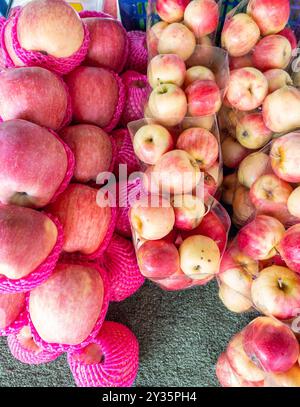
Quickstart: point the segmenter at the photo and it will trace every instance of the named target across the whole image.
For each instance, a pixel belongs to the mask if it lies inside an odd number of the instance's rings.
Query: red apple
[[[290,13],[290,4],[289,0],[250,0],[248,4],[247,11],[257,23],[263,36],[271,34],[276,34],[284,28],[288,21]]]
[[[188,111],[189,115],[194,116],[207,116],[212,115],[219,111],[222,102],[221,97],[220,91],[215,81],[207,80],[196,80],[186,88],[185,92],[187,97],[188,105]]]
[[[273,134],[271,130],[267,128],[264,122],[263,118],[262,113],[249,113],[241,118],[238,123],[236,129],[236,137],[240,144],[249,149],[258,149],[262,147],[268,143],[271,139]]]
[[[34,289],[30,292],[29,303],[29,311],[31,320],[39,336],[46,342],[70,345],[77,345],[84,341],[89,335],[93,329],[99,317],[103,305],[104,289],[104,284],[99,272],[91,265],[63,264],[59,264],[50,278],[40,286]]]
[[[6,204],[10,203],[25,206],[42,207],[49,203],[52,198],[61,185],[65,177],[68,166],[66,150],[63,145],[50,131],[35,124],[21,119],[17,119],[4,122],[0,124],[0,160],[1,164],[0,175],[0,201]]]
[[[156,281],[162,289],[169,291],[176,291],[185,289],[191,287],[193,283],[193,280],[186,275],[179,269],[177,269],[179,270],[175,273],[164,279],[158,280]]]
[[[73,111],[73,119],[77,122],[94,124],[104,128],[110,124],[115,113],[119,97],[119,89],[118,84],[113,74],[106,69],[94,67],[82,67],[84,66],[75,68],[70,74],[65,77],[71,96]]]
[[[270,152],[271,162],[272,168],[276,175],[283,180],[295,183],[300,182],[300,139],[298,133],[291,133],[289,134],[277,139],[273,142],[272,147]]]
[[[80,124],[82,125],[77,125],[66,127],[60,132],[60,135],[69,146],[73,152],[75,157],[75,163],[74,177],[76,181],[84,183],[92,180],[96,181],[98,175],[101,173],[109,170],[112,160],[112,143],[109,136],[99,127],[92,125]]]
[[[291,227],[286,231],[277,248],[282,258],[286,264],[290,269],[300,273],[300,224],[296,224]],[[299,201],[298,204],[299,206]]]
[[[224,165],[228,167],[229,168],[238,168],[239,165],[246,156],[249,155],[251,150],[246,149],[245,147],[240,144],[237,140],[230,136],[229,136],[224,139],[224,140],[221,145],[222,150],[222,154]]]
[[[249,67],[253,67],[252,54],[253,53],[249,53],[247,54],[242,56],[236,57],[232,57],[232,55],[229,59],[229,64],[230,70],[233,70],[241,68]]]
[[[165,83],[171,83],[180,87],[183,85],[185,79],[186,71],[185,63],[178,55],[174,54],[164,54],[155,56],[150,62],[148,66],[148,71],[147,75],[150,86],[153,88]]]
[[[64,232],[64,238],[63,251],[70,253],[79,252],[85,254],[93,254],[100,246],[105,238],[111,223],[112,212],[110,206],[102,207],[97,204],[97,190],[85,185],[77,184],[71,184],[58,198],[55,202],[48,207],[49,212],[58,217],[63,226]]]
[[[157,14],[158,14],[161,19],[169,23],[179,22],[183,19],[185,7],[189,4],[190,0],[157,0],[156,5]]]
[[[19,315],[25,308],[25,293],[0,293],[0,330],[8,327],[17,319]]]
[[[284,37],[279,35],[270,35],[261,39],[254,48],[252,58],[254,66],[261,71],[265,71],[271,69],[283,69],[287,67],[291,59],[292,54],[292,50],[290,42]]]
[[[91,66],[98,66],[114,70],[115,72],[119,72],[123,70],[126,61],[125,58],[126,49],[128,40],[126,31],[118,21],[110,18],[89,17],[87,18],[83,18],[84,23],[86,24],[90,35],[90,42],[87,55],[85,60],[85,64]]]
[[[78,51],[82,44],[84,37],[84,32],[83,25],[78,15],[72,7],[66,2],[59,0],[34,0],[24,5],[18,19],[17,28],[17,34],[21,47],[29,51],[38,51],[51,56],[59,58],[63,58],[68,57]]]
[[[184,24],[178,23],[173,23],[165,27],[160,35],[158,43],[158,52],[161,54],[177,54],[181,59],[185,61],[193,54],[196,44],[196,40],[194,35]]]
[[[31,209],[10,205],[0,205],[0,274],[11,279],[19,279],[28,275],[44,262],[53,249],[57,241],[58,233],[57,227],[52,220],[44,214]]]
[[[293,82],[290,76],[287,72],[282,69],[271,69],[266,71],[265,70],[264,74],[268,81],[268,85],[269,93],[271,93],[287,85],[293,85]]]
[[[297,48],[297,42],[298,42],[294,31],[289,27],[285,27],[284,29],[279,32],[278,31],[278,35],[284,36],[284,37],[288,39],[291,45],[292,49],[293,50]]]
[[[255,219],[241,229],[238,234],[238,246],[244,253],[256,260],[264,260],[273,257],[276,253],[276,247],[284,235],[285,229],[283,225],[275,218],[265,215],[258,215]]]
[[[197,80],[206,80],[215,81],[215,76],[213,72],[208,68],[204,66],[193,66],[186,71],[186,74],[184,84],[185,87],[188,87],[189,85]]]
[[[299,355],[299,345],[295,336],[291,330],[284,324],[269,317],[258,317],[251,322],[244,330],[243,339],[243,346],[246,353],[256,364],[267,372],[283,372],[289,370],[295,363]]]
[[[196,228],[201,222],[205,213],[206,209],[204,204],[202,200],[198,197],[191,194],[187,194],[183,195],[178,195],[174,196],[172,200],[172,204],[174,209],[175,217],[175,228],[182,230],[191,230]]]
[[[196,38],[201,38],[206,36],[212,33],[216,30],[218,26],[219,14],[219,9],[217,3],[213,0],[192,0],[187,6],[184,12],[184,22],[187,27],[195,34]]]

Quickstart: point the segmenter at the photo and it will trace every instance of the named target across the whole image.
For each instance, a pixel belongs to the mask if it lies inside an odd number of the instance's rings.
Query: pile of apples
[[[297,339],[291,329],[284,324],[269,317],[257,317],[240,332],[235,335],[230,341],[225,352],[219,356],[216,367],[216,374],[220,384],[224,387],[300,387],[300,361],[299,344]]]
[[[144,69],[147,59],[145,52],[145,33],[129,37],[120,22],[107,15],[91,12],[78,15],[69,4],[61,0],[34,0],[11,11],[10,18],[1,22],[1,44],[2,64],[0,75],[0,284],[0,335],[8,336],[8,344],[13,355],[24,363],[38,364],[52,361],[64,352],[68,352],[68,361],[76,382],[79,386],[130,386],[134,382],[138,367],[138,343],[133,333],[123,325],[104,321],[110,301],[122,301],[136,291],[145,281],[138,268],[132,241],[115,232],[119,209],[112,205],[102,205],[98,193],[99,173],[108,172],[117,174],[118,163],[134,162],[133,148],[127,130],[123,128],[129,120],[141,118],[143,114],[142,101],[149,93],[147,78],[142,72],[124,71],[133,64],[130,50],[141,47],[139,66]]]

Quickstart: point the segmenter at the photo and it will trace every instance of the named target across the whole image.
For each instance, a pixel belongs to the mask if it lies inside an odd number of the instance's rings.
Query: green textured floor
[[[215,282],[211,282],[208,286],[176,293],[169,293],[163,291],[148,281],[134,296],[119,304],[113,303],[110,307],[108,318],[128,325],[136,334],[140,343],[140,369],[136,382],[136,386],[195,386],[202,387],[218,385],[214,371],[214,366],[218,356],[225,347],[230,337],[245,325],[253,318],[253,314],[237,315],[227,311],[219,301]],[[42,387],[75,386],[64,355],[54,362],[40,366],[30,366],[22,364],[12,358],[7,348],[5,338],[0,338],[0,387],[7,386],[35,386]]]

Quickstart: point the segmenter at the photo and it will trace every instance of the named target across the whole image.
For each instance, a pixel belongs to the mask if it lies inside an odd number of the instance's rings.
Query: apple
[[[111,165],[113,151],[110,136],[97,126],[85,124],[66,127],[60,132],[60,136],[69,146],[74,153],[75,159],[74,179],[79,182],[85,183],[92,180],[96,181],[98,175],[101,173],[109,170]]]
[[[152,88],[156,88],[158,86],[162,84],[171,83],[180,87],[183,85],[185,79],[186,71],[185,63],[178,55],[174,54],[161,54],[163,55],[158,55],[152,58],[148,66],[148,72],[147,74],[149,83]]]
[[[211,131],[214,126],[215,122],[215,115],[210,115],[212,116],[192,117],[186,117],[181,124],[183,130],[195,127],[200,127],[209,131]]]
[[[177,272],[179,268],[179,254],[176,246],[172,243],[164,239],[159,240],[151,240],[147,241],[138,249],[137,253],[137,257],[140,270],[143,275],[148,278],[155,279],[163,279],[168,277]]]
[[[218,273],[220,262],[220,251],[214,240],[206,236],[200,235],[195,235],[186,238],[180,246],[179,249],[181,270],[188,276],[193,279],[200,280],[205,279]]]
[[[247,54],[242,56],[236,57],[230,56],[229,59],[229,66],[230,70],[233,70],[246,67],[253,67],[252,54],[251,52]]]
[[[242,331],[235,335],[230,341],[227,348],[226,353],[229,362],[234,371],[240,376],[246,380],[252,382],[260,382],[263,384],[265,377],[265,372],[259,367],[249,358],[244,349],[243,345],[245,333]]]
[[[3,120],[20,119],[24,119],[43,126],[56,130],[60,128],[64,121],[67,113],[68,103],[68,96],[66,88],[61,79],[51,72],[45,69],[38,67],[23,67],[19,68],[13,68],[1,73],[0,80],[0,115]]]
[[[184,24],[180,23],[173,23],[165,27],[160,35],[157,48],[159,54],[174,54],[178,55],[181,59],[185,61],[193,54],[196,44],[196,40],[193,32],[188,29]]]
[[[248,224],[243,227],[238,233],[237,240],[239,248],[246,254],[256,260],[265,260],[273,257],[276,253],[276,247],[284,235],[285,229],[283,225],[276,219],[270,216],[264,215],[258,215]]]
[[[276,34],[284,28],[288,21],[290,13],[290,4],[289,0],[250,0],[248,4],[247,11],[248,14],[251,15],[258,25],[262,35]]]
[[[291,45],[293,51],[294,50],[297,48],[297,42],[298,44],[297,38],[294,31],[289,27],[285,27],[284,29],[279,32],[278,31],[278,35],[284,36],[284,37],[288,39]]]
[[[206,210],[205,206],[202,200],[198,197],[189,193],[184,195],[175,195],[172,200],[172,204],[174,209],[175,217],[175,228],[182,230],[191,230],[196,228],[201,222]]]
[[[237,140],[230,136],[229,136],[224,139],[224,140],[221,145],[223,161],[225,166],[229,168],[238,168],[239,165],[245,157],[250,154],[250,150],[247,149],[238,142]]]
[[[226,96],[230,104],[235,108],[242,111],[250,111],[259,107],[263,102],[268,92],[268,82],[265,76],[257,69],[250,67],[242,68],[231,71]],[[268,123],[265,123],[269,129]]]
[[[286,133],[295,129],[300,126],[299,114],[300,116],[300,92],[297,88],[289,86],[284,86],[271,94],[267,96],[263,104],[263,115],[265,124],[269,128],[274,132],[279,133]]]
[[[160,21],[156,23],[148,30],[147,35],[147,43],[149,56],[150,58],[158,54],[158,46],[159,40],[164,29],[170,25],[166,22],[164,21]]]
[[[191,287],[194,281],[185,274],[179,268],[177,272],[176,272],[170,276],[164,279],[156,280],[154,281],[163,289],[169,291],[176,291],[185,289]],[[196,281],[195,279],[194,282]]]
[[[161,239],[169,234],[174,227],[175,219],[174,211],[169,201],[160,197],[159,202],[155,205],[149,201],[149,197],[143,197],[135,202],[130,209],[130,219],[132,226],[142,238],[149,240],[156,240]]]
[[[216,192],[217,192],[218,186],[216,180],[212,175],[207,172],[204,172],[203,175],[203,179],[204,183],[203,186],[203,190],[204,200],[206,200],[210,198],[211,196],[215,196]],[[202,192],[200,189],[200,194],[202,194]]]
[[[249,149],[258,149],[262,147],[268,143],[271,139],[273,134],[271,130],[266,127],[264,123],[262,113],[250,113],[241,118],[238,123],[236,129],[236,137],[240,144],[245,147]]]
[[[243,348],[250,359],[259,367],[263,369],[267,372],[283,372],[288,370],[296,363],[299,353],[299,345],[295,336],[291,330],[287,326],[273,318],[261,316],[256,318],[243,329]]]
[[[123,70],[126,60],[126,49],[128,45],[127,33],[121,24],[116,20],[109,18],[90,17],[86,18],[82,18],[87,27],[90,35],[90,41],[88,51],[84,63],[89,66],[94,66],[103,67],[118,72]]]
[[[82,66],[74,69],[70,74],[66,75],[65,79],[68,86],[71,98],[73,111],[73,119],[75,122],[95,124],[104,129],[109,125],[115,115],[119,97],[119,86],[113,73],[103,68],[93,67],[86,67]]]
[[[271,372],[268,376],[266,381],[266,385],[269,387],[300,387],[300,368],[298,364],[295,364],[292,368],[287,371],[279,373],[273,373]]]
[[[254,48],[252,58],[254,66],[258,69],[262,71],[273,69],[283,69],[287,67],[291,59],[292,54],[292,50],[290,42],[284,37],[279,35],[270,35],[261,39]]]
[[[290,76],[285,70],[281,69],[271,69],[266,71],[265,70],[264,74],[268,81],[268,85],[269,93],[271,93],[285,86],[293,85],[293,82]]]
[[[221,35],[221,41],[222,47],[226,49],[231,57],[240,57],[245,55],[249,53],[253,48],[259,39],[260,37],[260,32],[259,28],[255,22],[251,17],[244,13],[238,13],[233,16],[226,19]]]
[[[215,81],[207,80],[196,80],[187,87],[185,91],[186,93],[188,105],[188,114],[193,117],[196,116],[209,116],[214,114],[219,111],[222,103],[220,91]]]
[[[213,177],[216,183],[218,188],[221,187],[221,186],[223,182],[223,171],[221,167],[220,169],[220,163],[217,159],[217,161],[215,161],[213,165],[208,168],[207,169],[206,173]]]
[[[300,273],[300,248],[299,244],[300,240],[300,223],[292,226],[286,231],[277,248],[282,258],[288,267],[295,272]],[[298,205],[299,207],[299,202]]]
[[[174,126],[179,124],[184,118],[187,112],[187,101],[186,96],[182,89],[176,85],[170,84],[162,84],[157,87],[151,92],[148,103],[150,111],[153,117],[160,122],[160,124],[167,126]]]
[[[260,311],[266,315],[274,316],[276,318],[283,320],[289,319],[295,317],[300,307],[300,275],[286,267],[274,265],[262,270],[257,278],[252,284],[251,293],[253,303]]]
[[[185,88],[189,86],[189,85],[197,80],[204,80],[215,81],[215,76],[213,72],[208,68],[204,66],[194,66],[190,68],[186,71],[186,72],[184,84]]]
[[[23,310],[25,310],[25,293],[0,293],[0,329],[4,329],[10,326],[18,317]]]
[[[60,140],[53,135],[50,131],[33,123],[20,119],[16,119],[0,123],[0,160],[1,164],[0,175],[0,201],[5,204],[15,204],[23,206],[42,207],[48,204],[60,187],[65,178],[68,167],[68,162],[66,150]]]
[[[248,189],[242,185],[238,185],[236,189],[234,194],[232,203],[233,213],[233,221],[236,226],[240,227],[245,225],[251,219],[255,216],[256,209],[251,201],[249,189]]]
[[[22,48],[29,51],[38,51],[44,54],[58,58],[64,58],[69,57],[79,50],[84,40],[84,31],[82,22],[76,12],[67,2],[59,0],[34,0],[24,5],[19,15],[17,25],[17,34],[19,42]]]
[[[163,193],[180,194],[191,192],[199,183],[201,178],[201,173],[197,162],[190,154],[182,150],[173,150],[164,154],[158,161],[153,168],[152,174],[155,178],[154,181],[159,188]]]
[[[300,208],[299,204],[300,200],[300,186],[299,186],[293,190],[289,197],[287,202],[288,210],[292,216],[294,216],[298,218],[300,218]]]
[[[64,239],[63,250],[68,253],[79,252],[86,255],[94,254],[101,245],[105,238],[112,222],[112,209],[108,206],[103,207],[97,203],[97,190],[86,185],[76,184],[71,184],[58,198],[55,202],[48,206],[47,210],[58,218],[63,225],[64,233]]]
[[[269,157],[265,152],[259,151],[261,152],[256,152],[249,155],[243,159],[239,165],[238,172],[237,174],[239,183],[247,188],[251,188],[251,187],[258,179],[260,177],[268,172],[270,168],[270,162]]]
[[[194,127],[183,131],[178,137],[176,147],[187,152],[195,159],[199,166],[200,170],[206,170],[214,165],[218,157],[219,153],[219,147],[217,139],[214,135],[207,130],[202,128]]]
[[[232,205],[234,195],[237,184],[237,174],[235,171],[234,173],[226,175],[222,184],[222,200],[225,204],[230,205]]]
[[[105,293],[103,280],[98,270],[94,268],[92,264],[83,265],[62,263],[57,265],[54,272],[46,282],[31,291],[29,297],[29,312],[31,321],[39,336],[46,342],[70,345],[77,345],[86,340],[94,328],[102,310]]]
[[[252,303],[250,298],[249,300],[249,297],[244,295],[227,285],[223,283],[219,283],[219,290],[218,294],[220,299],[227,309],[232,312],[237,313],[243,313],[252,310]]]
[[[157,0],[156,5],[156,9],[157,13],[162,20],[167,22],[170,23],[179,22],[183,19],[185,7],[189,4],[190,0]]]
[[[27,325],[25,325],[16,336],[16,339],[21,347],[25,350],[36,355],[36,356],[43,352],[43,349],[38,346],[34,341],[32,335],[31,328]],[[8,344],[10,342],[8,337]]]
[[[187,27],[195,34],[196,38],[204,37],[212,33],[217,30],[219,18],[219,9],[217,3],[213,0],[192,0],[187,6],[184,12],[184,22]]]
[[[0,275],[16,280],[25,277],[42,264],[52,251],[57,242],[58,232],[57,228],[53,221],[47,216],[29,208],[25,208],[12,205],[0,205],[0,248]]]
[[[285,181],[295,183],[300,182],[300,170],[299,166],[300,160],[299,156],[300,150],[300,139],[298,133],[291,133],[275,140],[272,144],[270,153],[271,161],[271,165],[273,170],[278,177]]]

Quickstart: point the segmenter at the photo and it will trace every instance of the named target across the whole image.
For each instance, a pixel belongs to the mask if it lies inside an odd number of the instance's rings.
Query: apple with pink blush
[[[279,373],[270,373],[266,381],[266,385],[267,387],[270,382],[270,386],[283,387],[300,387],[300,368],[298,363],[296,363],[292,368],[287,371]]]
[[[219,290],[218,294],[220,299],[226,308],[230,311],[236,313],[242,313],[246,312],[251,311],[253,307],[251,299],[233,288],[223,283],[219,283]]]
[[[215,81],[209,80],[196,80],[189,85],[185,90],[188,104],[188,114],[193,117],[198,116],[207,116],[212,115],[218,112],[220,108],[222,103],[220,91]]]
[[[152,57],[158,54],[158,45],[160,37],[164,29],[169,25],[168,23],[163,21],[158,21],[160,22],[155,23],[150,29],[147,34],[147,43],[149,52],[149,56]]]
[[[193,53],[196,46],[196,40],[193,32],[188,29],[184,24],[180,23],[172,23],[163,29],[160,35],[157,48],[159,54],[176,54],[184,61],[191,57]]]
[[[290,227],[285,233],[278,246],[277,247],[278,252],[279,250],[280,255],[288,267],[295,272],[300,273],[300,224],[297,224]]]
[[[174,210],[175,216],[175,227],[180,230],[192,230],[196,228],[201,222],[205,214],[206,209],[204,204],[202,200],[198,197],[189,193],[184,195],[175,195],[172,199],[172,205]]]
[[[252,59],[253,61],[253,65],[258,69],[264,72],[264,71],[272,69],[285,69],[288,65],[291,59],[292,55],[292,50],[290,42],[284,37],[279,35],[269,35],[269,36],[262,38],[256,45],[253,51]]]
[[[192,286],[194,280],[193,280],[183,273],[181,269],[179,267],[178,271],[168,277],[164,279],[156,280],[156,283],[163,289],[169,291],[176,291],[186,289]]]
[[[300,188],[299,186],[293,190],[288,199],[287,206],[288,206],[288,210],[292,216],[297,217],[295,218],[300,218],[300,208],[299,204],[300,200]]]
[[[158,55],[152,58],[148,66],[148,71],[147,75],[149,84],[153,88],[165,83],[171,83],[180,87],[183,85],[185,79],[186,73],[186,69],[184,61],[176,54],[161,54],[163,55]]]
[[[40,354],[44,350],[41,348],[34,342],[32,334],[30,327],[27,325],[20,330],[16,336],[17,341],[18,341],[22,348],[23,348],[27,351],[34,353],[36,355]]]
[[[275,140],[272,144],[270,153],[271,161],[271,165],[274,172],[278,177],[287,182],[295,183],[300,182],[300,138],[298,133],[291,133]]]
[[[186,87],[190,86],[189,85],[197,80],[206,80],[215,81],[215,76],[213,72],[208,68],[204,66],[194,66],[190,68],[186,71],[184,86]]]
[[[241,68],[249,67],[253,67],[252,54],[253,53],[249,53],[247,54],[242,56],[236,57],[232,57],[234,56],[229,57],[229,66],[230,70],[233,70]]]
[[[294,31],[289,27],[285,27],[284,29],[279,32],[278,31],[278,35],[284,36],[284,37],[288,39],[291,45],[293,51],[294,50],[297,48],[297,42],[298,44],[297,38]]]
[[[232,169],[237,168],[244,158],[248,156],[250,154],[251,150],[248,149],[243,146],[234,138],[230,136],[227,136],[223,141],[221,145],[223,161],[225,166]]]
[[[264,122],[263,118],[262,113],[250,113],[242,117],[238,122],[236,128],[236,137],[240,144],[249,149],[258,149],[262,147],[268,143],[271,139],[273,134],[271,130],[267,128]]]
[[[281,69],[278,69],[274,68],[276,69],[271,69],[264,72],[264,74],[268,81],[268,87],[269,93],[272,93],[281,88],[285,86],[293,85],[293,81],[290,76],[285,70]]]
[[[216,30],[218,26],[219,16],[219,9],[217,3],[213,0],[192,0],[187,6],[184,12],[184,22],[187,27],[195,34],[196,38],[201,38],[206,36],[212,33]]]
[[[239,183],[247,188],[251,188],[251,187],[257,180],[261,176],[269,172],[271,172],[269,156],[263,152],[256,152],[249,155],[243,159],[239,165],[238,172],[237,174]]]
[[[168,23],[181,22],[179,21],[183,20],[185,8],[186,8],[190,1],[191,0],[157,0],[156,5],[156,9],[157,13],[162,20]]]
[[[0,293],[0,329],[4,329],[8,327],[17,319],[21,312],[25,310],[25,293]]]
[[[236,226],[241,227],[245,225],[251,219],[255,216],[256,209],[251,201],[249,189],[242,185],[238,185],[236,189],[234,194],[232,203],[233,213],[233,219],[232,217],[233,222]]]
[[[209,173],[208,172],[204,172],[203,175],[203,181],[204,181],[203,185],[204,191],[203,190],[204,198],[205,200],[209,199],[210,196],[215,196],[216,193],[218,188],[217,182],[215,178]]]

